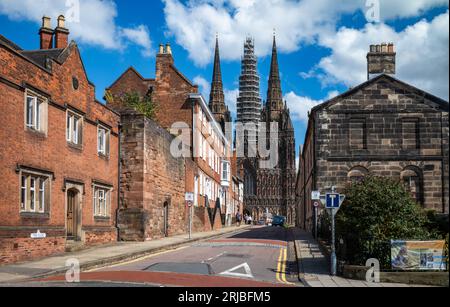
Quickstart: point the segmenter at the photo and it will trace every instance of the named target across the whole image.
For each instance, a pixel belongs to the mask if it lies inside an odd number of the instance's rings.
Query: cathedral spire
[[[283,102],[281,86],[281,81],[279,72],[278,57],[277,52],[276,37],[274,33],[273,42],[272,56],[269,80],[267,99],[267,107],[272,111],[281,111],[283,108]]]
[[[224,131],[225,123],[231,121],[231,116],[229,111],[225,104],[225,98],[224,94],[222,77],[220,61],[219,40],[217,34],[216,39],[215,52],[213,73],[211,85],[211,90],[210,95],[209,106],[217,121],[221,126]]]

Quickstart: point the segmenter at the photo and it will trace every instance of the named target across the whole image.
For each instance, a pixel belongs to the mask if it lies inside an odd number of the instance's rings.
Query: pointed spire
[[[231,116],[226,107],[225,102],[221,69],[220,58],[219,43],[218,34],[216,34],[216,39],[215,52],[213,73],[211,87],[209,106],[216,119],[220,123],[225,123],[231,121]],[[221,128],[224,129],[224,127]]]
[[[268,108],[272,111],[281,111],[284,105],[283,102],[281,86],[281,81],[279,71],[279,69],[277,52],[276,37],[274,33],[273,41],[273,45],[271,65],[270,71],[268,91],[267,100],[267,104]]]
[[[214,60],[214,64],[212,80],[211,86],[210,101],[210,107],[213,113],[217,113],[221,111],[224,106],[224,95],[222,78],[220,61],[220,57],[219,44],[218,35],[216,35],[215,55]]]

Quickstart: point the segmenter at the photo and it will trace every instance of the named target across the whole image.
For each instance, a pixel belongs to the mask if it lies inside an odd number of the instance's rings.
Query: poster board
[[[446,271],[446,260],[444,251],[445,241],[413,241],[393,240],[391,243],[391,262],[393,270],[414,270],[435,271],[437,270],[442,271]]]

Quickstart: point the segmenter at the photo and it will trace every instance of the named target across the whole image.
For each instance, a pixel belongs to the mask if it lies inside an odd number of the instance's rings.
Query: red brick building
[[[161,45],[156,60],[156,73],[154,79],[145,78],[133,68],[128,68],[111,86],[108,90],[115,98],[119,97],[126,93],[138,93],[141,97],[148,96],[157,104],[157,112],[155,118],[156,123],[176,137],[181,130],[186,137],[186,149],[187,155],[183,155],[185,176],[184,181],[184,192],[194,193],[193,212],[194,217],[193,226],[194,231],[206,231],[219,228],[226,224],[236,210],[230,210],[235,203],[233,187],[240,186],[232,184],[232,177],[230,163],[232,153],[230,144],[203,97],[198,94],[198,86],[194,85],[175,67],[170,45]],[[143,177],[130,177],[123,173],[127,171],[129,161],[125,160],[122,172],[122,176],[129,186],[145,187],[143,191],[144,195],[150,195],[153,199],[146,210],[151,213],[143,215],[151,219],[159,219],[154,213],[162,210],[164,203],[171,202],[163,199],[179,199],[178,185],[182,184],[177,178],[175,167],[171,167],[165,170],[157,168],[151,169]],[[133,233],[132,228],[141,225],[141,217],[135,218],[129,215],[134,209],[142,207],[139,203],[129,204],[130,197],[134,195],[128,194],[121,201],[121,213],[128,209],[124,223],[120,223],[119,228],[127,229],[127,233]],[[176,224],[169,225],[169,233],[176,233],[186,215],[176,208],[180,208],[179,201],[170,205],[168,219]],[[146,155],[147,159],[151,158],[155,159],[156,163],[149,163],[156,166],[175,160],[170,151],[162,150],[158,156]],[[121,104],[120,99],[115,99],[110,104],[116,111],[126,114],[126,108]],[[159,186],[145,184],[150,176],[156,176]],[[184,127],[173,129],[173,124],[182,122]],[[167,174],[171,174],[172,185],[167,186],[171,180],[165,180]],[[167,195],[152,197],[161,194],[161,190],[167,190]],[[127,144],[129,140],[123,139],[122,144]],[[177,211],[178,217],[170,216]],[[146,236],[145,239],[151,239],[155,236]],[[153,128],[154,133],[159,133],[156,128]],[[141,130],[147,132],[142,125]],[[147,228],[153,227],[147,223]],[[162,224],[158,220],[156,224]]]
[[[94,245],[117,240],[116,219],[118,179],[118,125],[120,116],[95,99],[95,87],[88,79],[76,42],[67,43],[69,33],[64,24],[64,17],[59,16],[57,29],[50,29],[50,19],[45,17],[40,32],[40,50],[26,51],[0,35],[0,120],[3,124],[0,130],[0,171],[2,182],[0,193],[0,263],[10,263],[64,252],[68,245]]]

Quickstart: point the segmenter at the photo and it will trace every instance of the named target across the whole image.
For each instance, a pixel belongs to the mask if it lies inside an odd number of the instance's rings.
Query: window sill
[[[21,212],[20,215],[21,218],[26,219],[35,219],[48,220],[50,217],[49,213],[45,213],[27,212]]]
[[[83,147],[82,149],[82,145],[71,143],[73,142],[67,142],[67,143],[69,147],[70,148],[78,151],[82,151]]]
[[[109,155],[101,154],[103,153],[98,153],[98,157],[106,161],[109,161],[110,159]]]
[[[111,217],[105,217],[95,216],[94,219],[95,222],[109,222],[111,219]]]
[[[47,134],[43,131],[37,130],[28,127],[26,128],[26,132],[27,132],[32,135],[36,137],[44,139],[47,138]]]

